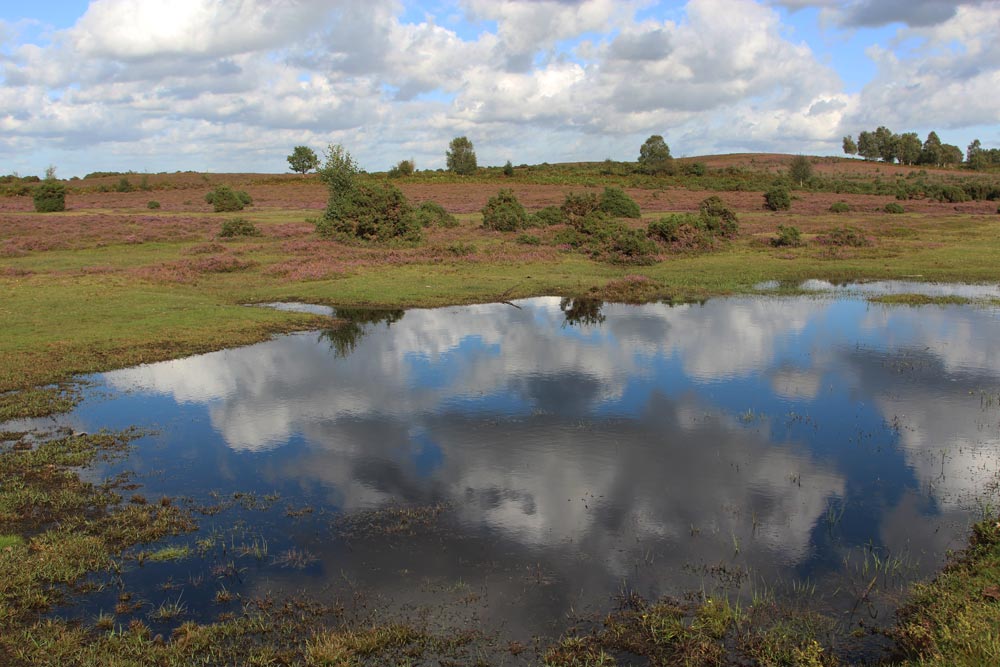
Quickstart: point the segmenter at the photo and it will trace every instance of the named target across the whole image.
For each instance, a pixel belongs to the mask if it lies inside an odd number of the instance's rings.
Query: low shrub
[[[509,159],[505,164],[503,168],[503,175],[506,177],[512,177],[514,174],[514,167]]]
[[[866,247],[872,244],[871,240],[865,236],[861,230],[853,227],[836,227],[820,235],[816,238],[816,242],[824,245],[854,247]]]
[[[234,218],[224,222],[221,229],[219,236],[225,238],[259,236],[260,232],[256,226],[250,221],[243,218]]]
[[[695,162],[693,163],[686,163],[680,166],[680,171],[682,175],[699,177],[705,175],[707,171],[707,168],[705,164],[700,162]]]
[[[235,191],[226,185],[217,187],[205,195],[206,202],[212,205],[215,212],[230,212],[241,211],[246,205],[243,198]]]
[[[791,206],[791,194],[787,188],[780,186],[776,186],[767,191],[764,195],[765,203],[765,207],[770,210],[775,211],[788,210]]]
[[[116,187],[116,191],[120,193],[126,193],[134,191],[134,187],[131,183],[128,178],[122,177],[119,181]]]
[[[606,187],[600,198],[598,208],[602,211],[612,216],[624,218],[641,218],[641,211],[639,205],[628,195],[621,188],[610,187]]]
[[[961,203],[969,200],[970,197],[966,194],[965,190],[957,186],[951,185],[940,186],[933,195],[934,200],[944,203]]]
[[[903,214],[905,211],[903,207],[899,204],[895,202],[889,202],[884,208],[884,212],[890,214]]]
[[[490,198],[482,210],[484,227],[497,231],[515,231],[526,228],[528,224],[528,217],[524,208],[517,199],[512,190],[504,189],[498,192],[496,196]]]
[[[423,227],[429,227],[434,225],[445,228],[453,228],[458,226],[459,222],[454,216],[450,214],[439,204],[433,201],[425,201],[418,206],[415,212],[415,216],[418,223]]]
[[[532,245],[536,246],[541,244],[541,240],[538,236],[527,234],[521,234],[516,239],[517,243],[524,245]]]
[[[793,226],[778,225],[777,230],[777,236],[771,239],[771,245],[775,247],[802,247],[804,243],[801,238],[800,230]]]
[[[549,226],[563,224],[567,221],[567,217],[563,210],[559,207],[553,206],[549,206],[544,208],[529,216],[533,225],[538,226]]]
[[[561,207],[561,209],[567,219],[571,221],[584,218],[599,209],[600,203],[596,194],[592,193],[568,193]]]
[[[61,183],[54,180],[46,180],[34,189],[33,196],[35,211],[44,213],[51,212],[59,212],[65,210],[65,197],[66,187]]]
[[[155,200],[151,200],[147,202],[147,208],[151,210],[161,209],[161,203]]]
[[[422,231],[413,209],[400,190],[386,181],[370,185],[351,184],[330,198],[324,216],[316,223],[317,233],[324,238],[333,238],[349,242],[358,241],[383,243],[393,241],[408,244],[418,243],[422,236]]]
[[[727,238],[734,238],[738,231],[738,219],[736,213],[730,208],[717,196],[711,196],[699,203],[699,211],[705,226],[711,233]]]
[[[679,249],[688,249],[705,250],[714,247],[714,236],[707,228],[701,216],[690,213],[680,213],[665,216],[655,221],[650,222],[647,229],[647,235],[655,240]]]
[[[833,213],[845,213],[850,212],[851,208],[847,202],[839,201],[830,206],[829,211]]]
[[[458,256],[465,256],[473,254],[476,252],[476,246],[471,243],[456,242],[447,246],[446,250],[452,254]]]
[[[556,234],[555,242],[584,252],[596,260],[620,264],[649,264],[654,263],[657,245],[640,230],[633,229],[621,222],[610,218],[602,211],[594,211],[585,217],[570,221],[568,226]]]

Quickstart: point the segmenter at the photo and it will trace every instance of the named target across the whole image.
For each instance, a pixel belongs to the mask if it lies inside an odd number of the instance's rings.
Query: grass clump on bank
[[[891,634],[906,666],[924,665],[928,667],[1000,665],[1000,545],[1000,523],[996,516],[990,516],[974,526],[969,546],[955,557],[931,583],[916,585],[907,602],[900,611],[897,625]]]

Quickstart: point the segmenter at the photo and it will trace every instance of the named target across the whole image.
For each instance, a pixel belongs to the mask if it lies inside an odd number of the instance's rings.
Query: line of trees
[[[888,163],[898,162],[905,165],[949,166],[961,164],[965,156],[958,146],[943,143],[935,131],[931,131],[922,143],[916,132],[896,134],[883,125],[872,131],[864,131],[859,134],[857,141],[850,135],[843,138],[843,151],[849,155],[858,155],[867,160],[881,160]]]

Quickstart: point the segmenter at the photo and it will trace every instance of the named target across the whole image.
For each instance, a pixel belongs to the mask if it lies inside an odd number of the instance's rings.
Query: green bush
[[[770,210],[775,211],[788,210],[791,206],[791,194],[787,188],[780,186],[773,187],[764,194],[765,203],[765,207]]]
[[[940,187],[934,194],[933,198],[942,203],[960,203],[970,200],[964,189],[953,185],[946,185]]]
[[[506,177],[512,177],[514,174],[514,169],[512,163],[508,160],[505,164],[503,168],[503,175]]]
[[[680,170],[683,175],[700,177],[705,175],[707,171],[707,168],[705,164],[700,162],[694,162],[692,163],[686,163],[680,166]]]
[[[218,187],[206,194],[205,201],[212,205],[215,212],[230,212],[241,211],[245,206],[244,202],[238,194],[228,186],[223,185]]]
[[[571,221],[583,218],[598,210],[600,206],[599,200],[596,193],[568,193],[561,207],[562,211],[568,220]]]
[[[884,212],[890,214],[903,214],[905,211],[903,207],[899,204],[895,202],[889,202],[884,208]]]
[[[490,198],[482,210],[483,220],[483,227],[497,231],[515,231],[526,228],[528,224],[528,217],[524,208],[516,198],[512,190],[504,189],[498,192],[496,196]]]
[[[568,220],[562,208],[554,206],[550,206],[544,208],[529,216],[530,222],[533,226],[549,226],[563,224]]]
[[[161,203],[155,200],[151,200],[147,202],[147,208],[151,210],[161,209]]]
[[[428,227],[435,225],[446,228],[453,228],[458,226],[459,222],[454,216],[450,214],[439,204],[433,201],[425,201],[418,206],[415,212],[415,216],[418,223],[423,227]]]
[[[699,210],[705,229],[714,234],[727,238],[734,238],[738,231],[738,219],[736,213],[730,208],[717,196],[711,196],[702,201],[699,205]]]
[[[65,211],[65,197],[66,187],[61,183],[54,180],[47,180],[33,190],[33,196],[35,211],[43,213]]]
[[[527,234],[522,234],[517,237],[517,243],[525,245],[534,245],[536,246],[541,244],[541,240],[538,236]]]
[[[831,205],[829,211],[833,213],[845,213],[850,212],[851,208],[847,203],[842,201],[838,201]]]
[[[653,239],[678,248],[703,250],[711,248],[714,244],[714,236],[707,228],[702,216],[691,213],[679,213],[665,216],[657,220],[650,222],[647,228],[647,235]]]
[[[384,182],[368,185],[361,185],[348,178],[347,189],[337,187],[334,180],[328,181],[331,193],[324,216],[317,224],[317,233],[324,238],[383,243],[393,241],[409,244],[418,243],[422,236],[421,225],[404,195],[390,183]]]
[[[243,218],[234,218],[224,222],[221,229],[219,236],[225,238],[242,237],[259,236],[260,232],[252,222]]]
[[[120,193],[125,193],[132,192],[134,188],[128,178],[122,177],[119,181],[116,187],[116,191]]]
[[[804,244],[801,238],[800,230],[793,226],[778,225],[777,230],[777,236],[771,239],[771,245],[775,247],[800,247]]]
[[[237,197],[244,206],[253,206],[253,202],[251,196],[245,191],[239,190],[235,192]]]
[[[639,205],[628,195],[621,188],[611,187],[606,187],[599,201],[599,210],[615,217],[628,218],[641,218],[641,213]]]

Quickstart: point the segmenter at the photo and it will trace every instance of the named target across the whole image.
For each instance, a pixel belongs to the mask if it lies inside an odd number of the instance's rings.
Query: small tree
[[[413,160],[402,160],[395,166],[390,169],[387,176],[394,178],[405,177],[411,176],[415,170],[415,164]]]
[[[304,174],[319,167],[319,159],[315,152],[308,146],[295,146],[292,153],[287,158],[290,168],[294,172]]]
[[[212,204],[214,212],[233,212],[243,210],[249,197],[245,192],[243,197],[238,193],[227,186],[223,185],[217,187],[206,195],[206,202]]]
[[[908,165],[913,165],[917,163],[920,157],[922,148],[922,144],[918,136],[915,132],[908,132],[898,136],[897,147],[898,157],[901,164]]]
[[[668,146],[661,135],[651,135],[640,148],[640,154],[638,160],[639,171],[648,174],[672,174],[674,169],[673,160]]]
[[[514,175],[514,169],[512,164],[509,159],[505,164],[503,168],[503,173],[505,177],[510,177]]]
[[[774,186],[764,194],[765,202],[765,207],[773,211],[788,210],[791,206],[791,196],[787,188],[780,186]]]
[[[853,156],[858,154],[858,146],[854,139],[852,135],[848,135],[843,138],[843,150],[845,154]]]
[[[791,162],[789,170],[789,175],[793,181],[797,182],[800,187],[808,180],[812,177],[813,171],[812,165],[809,159],[802,155],[797,155]]]
[[[460,175],[467,175],[475,173],[477,166],[476,156],[472,142],[467,137],[463,136],[454,138],[449,145],[449,149],[446,153],[446,162],[448,170]]]
[[[61,183],[53,179],[47,179],[34,189],[33,195],[33,199],[36,212],[57,212],[65,210],[65,186]]]

